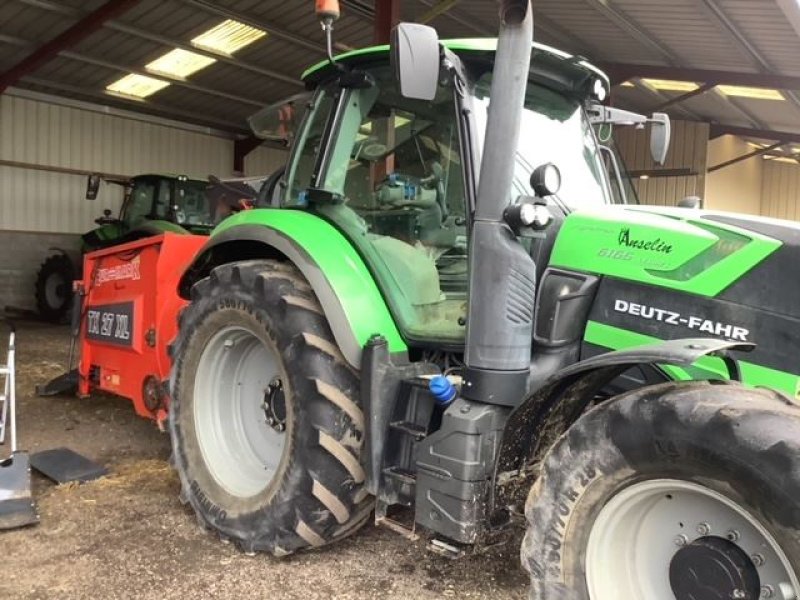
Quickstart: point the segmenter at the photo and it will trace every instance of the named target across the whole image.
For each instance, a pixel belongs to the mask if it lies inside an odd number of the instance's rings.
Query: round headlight
[[[545,197],[557,194],[561,186],[561,178],[560,171],[557,166],[551,163],[547,163],[536,168],[532,174],[530,183],[532,188],[538,197]]]
[[[604,102],[608,95],[608,91],[606,86],[604,82],[600,79],[595,79],[593,85],[593,94],[599,102]]]

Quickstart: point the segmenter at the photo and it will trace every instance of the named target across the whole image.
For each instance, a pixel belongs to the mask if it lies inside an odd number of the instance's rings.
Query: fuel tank
[[[792,222],[736,214],[663,207],[618,206],[570,213],[558,234],[549,263],[552,268],[599,277],[583,335],[582,356],[663,340],[693,337],[713,337],[757,344],[754,352],[738,355],[743,381],[750,385],[771,385],[798,399],[800,388],[800,282],[796,269],[800,262],[800,227]],[[719,359],[707,358],[690,369],[663,368],[668,375],[676,380],[721,375],[727,372]]]

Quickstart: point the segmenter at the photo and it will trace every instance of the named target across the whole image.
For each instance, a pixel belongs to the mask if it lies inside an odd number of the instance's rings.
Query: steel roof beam
[[[51,40],[32,52],[32,53],[17,64],[0,75],[0,93],[17,82],[23,77],[32,73],[63,51],[75,45],[102,27],[105,22],[122,14],[137,4],[141,0],[110,0],[84,17]]]
[[[243,97],[203,86],[184,79],[151,72],[145,69],[118,64],[79,53],[63,49],[58,55],[64,58],[126,73],[132,73],[163,81],[181,87],[260,108],[266,105],[266,101]],[[0,35],[0,43],[7,43],[20,46],[33,45],[32,43],[17,37],[5,35]]]
[[[248,133],[247,129],[244,124],[208,116],[200,116],[195,112],[187,111],[176,107],[147,100],[137,100],[86,89],[85,87],[72,85],[46,79],[30,76],[24,76],[21,81],[43,87],[105,102],[112,101],[122,103],[135,108],[139,111],[149,111],[156,115],[169,118],[175,118],[192,123],[196,123],[236,133]]]
[[[417,19],[418,23],[427,24],[434,20],[437,17],[445,13],[456,5],[461,0],[439,0]]]
[[[711,167],[707,169],[707,173],[711,173],[755,157],[766,154],[787,144],[784,142],[777,142],[766,147],[758,149],[752,152],[744,154]]]
[[[703,0],[704,4],[707,8],[716,18],[730,36],[746,51],[762,70],[770,72],[774,71],[773,67],[759,51],[734,23],[718,4],[713,0]],[[796,107],[800,108],[800,98],[791,90],[786,89],[785,92],[789,99]]]
[[[684,102],[692,98],[706,93],[716,87],[716,84],[710,83],[712,84],[705,83],[694,90],[680,95],[664,102],[653,109],[654,112],[662,112],[667,108]]]
[[[739,137],[749,137],[777,142],[781,142],[785,144],[796,143],[800,143],[800,133],[796,132],[777,131],[768,129],[759,129],[719,124],[711,124],[709,139],[715,139],[724,135],[731,135]]]
[[[598,50],[587,45],[586,41],[575,36],[543,15],[538,15],[535,20],[535,30],[546,32],[551,37],[560,40],[566,40],[576,48],[582,48],[596,54]],[[447,18],[481,35],[494,38],[498,33],[486,27],[476,24],[475,20],[451,6],[444,12],[436,16]],[[433,11],[441,2],[448,0],[417,0],[418,3]],[[426,12],[421,18],[425,18]]]
[[[145,69],[118,64],[71,51],[64,51],[59,54],[65,58],[125,73],[131,73],[163,81],[176,86],[213,96],[260,108],[265,106],[268,102],[232,94],[194,83],[182,78],[168,76],[164,74],[151,72]]]
[[[645,29],[622,11],[612,5],[611,0],[587,0],[588,3],[612,22],[625,31],[641,44],[649,48],[658,54],[666,61],[674,66],[681,62],[677,56],[670,49],[658,42],[653,34]],[[694,120],[706,120],[687,108],[677,105],[677,109]],[[639,86],[643,87],[661,99],[661,104],[666,103],[669,99],[658,91],[650,88],[641,82],[637,82]]]
[[[613,7],[612,3],[608,0],[587,0],[588,3],[607,18],[630,35],[641,44],[661,55],[664,59],[673,64],[678,64],[680,61],[672,54],[671,50],[659,43],[652,34],[648,32],[631,18],[618,9]]]
[[[401,0],[384,0],[376,4],[375,11],[375,18],[373,24],[373,43],[378,44],[387,44],[390,42],[391,32],[393,28],[400,20],[400,8]],[[453,2],[453,0],[443,0],[446,2]]]
[[[783,90],[800,89],[800,77],[783,75],[712,70],[653,65],[618,63],[602,63],[598,65],[611,77],[614,84],[619,84],[634,77],[687,81],[699,83],[713,83],[717,85],[732,85]]]
[[[235,58],[231,56],[215,52],[174,39],[155,34],[117,22],[112,22],[105,25],[110,29],[165,45],[170,46],[212,58],[221,62],[279,81],[298,87],[305,87],[299,79],[273,70],[264,68]]]
[[[239,139],[234,142],[233,164],[233,172],[244,173],[245,171],[245,158],[253,151],[264,143],[265,141],[251,134],[249,136]]]
[[[634,78],[632,81],[637,88],[646,92],[663,104],[667,103],[670,99],[665,95],[638,78]],[[700,121],[706,121],[707,119],[699,117],[698,115],[688,109],[679,105],[675,105],[675,109],[683,113],[683,115],[691,120]]]
[[[207,50],[179,40],[147,31],[115,20],[110,20],[104,23],[104,27],[112,30],[167,46],[177,48],[196,53],[251,72],[298,87],[303,87],[302,82],[297,78],[238,59],[232,56]],[[44,10],[72,17],[79,18],[84,15],[83,11],[48,0],[17,0],[18,2]]]
[[[796,1],[797,0],[775,0],[783,12],[787,20],[792,26],[797,34],[800,35],[800,10]]]
[[[238,21],[245,24],[265,31],[272,36],[305,48],[316,54],[326,55],[326,49],[322,46],[309,41],[299,35],[290,32],[259,19],[247,15],[240,12],[225,8],[207,0],[180,0],[181,2],[209,13]]]
[[[462,15],[458,10],[448,10],[441,15],[444,16],[457,23],[470,29],[475,32],[486,36],[495,37],[497,32],[481,26],[477,25],[472,18]],[[437,0],[418,0],[419,3],[431,9],[437,5]]]

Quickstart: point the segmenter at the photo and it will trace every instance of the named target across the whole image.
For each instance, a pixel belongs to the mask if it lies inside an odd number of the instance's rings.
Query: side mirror
[[[650,148],[652,158],[656,164],[661,165],[665,163],[671,140],[671,124],[669,116],[664,113],[654,113],[651,118],[651,129]]]
[[[91,174],[87,177],[86,200],[95,200],[98,194],[101,178],[99,174]]]
[[[694,209],[701,209],[705,206],[702,198],[698,196],[689,196],[679,201],[677,206],[681,208]]]
[[[440,60],[440,48],[438,35],[435,29],[424,25],[413,23],[401,23],[392,30],[390,50],[390,61],[402,96],[411,99],[430,101],[435,98],[439,80]]]

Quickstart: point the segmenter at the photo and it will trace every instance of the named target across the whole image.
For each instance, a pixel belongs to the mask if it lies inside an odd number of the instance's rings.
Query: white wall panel
[[[771,160],[762,160],[763,166],[763,183],[761,199],[761,214],[765,216],[793,220],[800,220],[800,165],[778,162]]]
[[[285,165],[287,158],[287,151],[275,148],[261,146],[249,154],[245,159],[245,176],[269,175],[276,169]]]
[[[659,167],[651,160],[649,143],[650,137],[649,129],[640,130],[630,127],[617,127],[614,134],[621,155],[629,171],[648,171],[660,168],[667,169],[689,169],[694,175],[687,176],[651,177],[645,180],[635,179],[634,184],[642,204],[661,205],[674,205],[687,196],[695,195],[703,197],[705,190],[705,176],[709,128],[707,124],[684,121],[672,121],[672,140],[664,167]]]
[[[706,208],[738,213],[759,215],[761,210],[764,159],[760,155],[731,164],[708,174],[706,186]],[[709,144],[709,153],[708,164],[709,168],[750,154],[754,148],[738,137],[726,135],[712,140]]]
[[[159,124],[4,94],[0,99],[0,159],[51,167],[127,175],[151,172],[170,172],[202,177],[212,174],[224,177],[232,174],[233,141],[222,137]],[[0,168],[0,229],[45,232],[81,233],[93,226],[93,220],[106,207],[117,210],[121,196],[118,186],[103,186],[97,203],[84,200],[85,176],[5,166]]]

